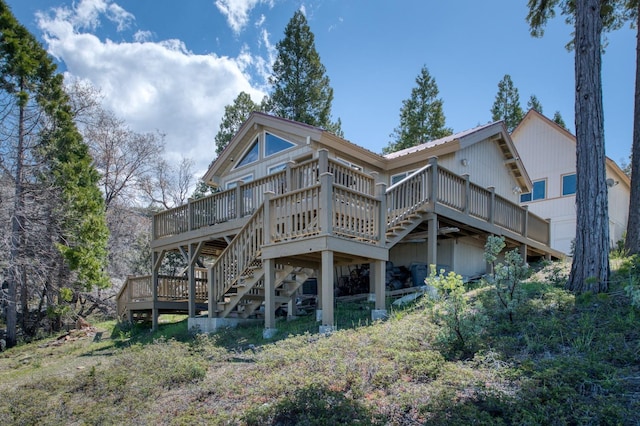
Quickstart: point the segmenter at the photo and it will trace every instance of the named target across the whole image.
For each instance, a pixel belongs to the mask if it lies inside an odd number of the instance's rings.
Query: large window
[[[576,193],[576,174],[568,174],[570,175],[566,175],[562,176],[562,194],[563,196],[572,195]]]
[[[253,181],[253,175],[248,175],[234,181],[228,182],[227,181],[226,188],[227,189],[231,189],[237,187],[238,184],[241,180],[243,183],[247,183]]]
[[[533,191],[529,193],[525,193],[521,194],[520,199],[521,202],[527,202],[544,199],[546,198],[546,180],[533,181]]]
[[[250,148],[245,154],[235,167],[238,168],[252,163],[258,160],[259,156],[259,147],[258,138],[256,138],[254,142]]]
[[[265,157],[267,157],[295,146],[294,144],[267,132],[265,134]]]

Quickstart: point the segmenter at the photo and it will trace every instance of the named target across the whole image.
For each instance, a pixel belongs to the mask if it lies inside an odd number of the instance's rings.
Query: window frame
[[[240,157],[240,159],[237,164],[233,168],[234,170],[242,168],[253,164],[261,160],[260,155],[261,151],[260,146],[260,138],[258,135]],[[253,149],[255,147],[257,147],[257,158],[250,162],[243,164],[242,163],[247,156]]]
[[[573,196],[576,194],[577,188],[577,179],[575,171],[574,173],[569,173],[561,175],[561,195],[564,197]],[[565,193],[565,178],[570,177],[572,176],[574,177],[573,188],[573,192],[569,193]]]
[[[525,193],[520,194],[520,203],[523,203],[543,200],[547,199],[547,180],[546,178],[540,179],[532,182],[532,191]],[[535,197],[536,188],[536,184],[540,184],[538,183],[543,183],[543,188],[544,192],[542,197]]]
[[[296,147],[297,146],[295,143],[288,140],[272,132],[264,131],[262,137],[263,135],[263,145],[262,150],[263,158],[269,158],[287,151]],[[267,155],[267,135],[270,135],[283,141],[291,145],[287,148]]]

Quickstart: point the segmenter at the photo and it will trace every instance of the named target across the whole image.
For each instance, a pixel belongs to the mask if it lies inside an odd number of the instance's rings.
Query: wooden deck
[[[259,289],[264,283],[263,259],[278,258],[282,265],[298,260],[304,266],[319,262],[320,254],[334,240],[339,242],[336,259],[344,256],[343,262],[383,258],[381,254],[406,237],[428,218],[438,217],[444,222],[459,225],[460,229],[481,233],[502,235],[516,245],[526,245],[531,252],[542,255],[559,255],[549,248],[551,224],[522,207],[496,194],[492,188],[483,188],[439,166],[435,158],[421,169],[389,188],[384,183],[376,183],[374,177],[332,160],[325,153],[318,158],[299,164],[291,164],[283,171],[252,182],[239,184],[236,188],[220,192],[156,214],[153,219],[152,250],[161,252],[189,247],[197,255],[203,254],[215,257],[213,267],[192,274],[194,278],[158,276],[155,292],[152,276],[129,278],[118,295],[118,312],[123,317],[135,310],[156,303],[156,308],[182,303],[189,297],[189,288],[195,290],[190,313],[207,303],[209,317],[230,311],[221,304],[240,303],[240,289],[248,287]],[[288,276],[281,274],[277,282],[283,289],[279,294],[289,295]],[[253,297],[252,307],[259,292],[246,292]]]

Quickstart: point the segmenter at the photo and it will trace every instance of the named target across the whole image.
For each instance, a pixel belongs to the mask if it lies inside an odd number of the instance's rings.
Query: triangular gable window
[[[295,146],[296,145],[285,140],[274,135],[269,133],[265,133],[265,157],[267,157]]]
[[[258,160],[259,156],[259,150],[258,139],[256,139],[251,147],[244,156],[238,163],[235,168],[238,168],[250,164]]]

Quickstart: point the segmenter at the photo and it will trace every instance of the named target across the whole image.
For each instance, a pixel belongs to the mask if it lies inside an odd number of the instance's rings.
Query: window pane
[[[269,133],[265,133],[265,156],[269,156],[292,147],[295,145],[290,142],[284,140],[280,138]]]
[[[236,166],[236,168],[252,163],[258,160],[259,156],[258,139],[256,139],[254,143],[250,149]]]
[[[286,166],[286,163],[283,163],[278,165],[270,167],[268,170],[268,173],[271,174],[276,173],[280,171],[285,170]]]
[[[563,176],[562,181],[562,195],[571,195],[576,193],[576,174],[570,174],[572,175],[567,175]]]
[[[528,202],[532,200],[532,194],[530,193],[524,193],[520,195],[520,202]]]
[[[393,185],[405,178],[407,175],[408,174],[405,173],[401,174],[395,175],[391,177],[391,185]]]
[[[533,193],[532,199],[535,200],[544,199],[546,196],[546,181],[542,180],[533,183],[533,190],[532,195]]]

